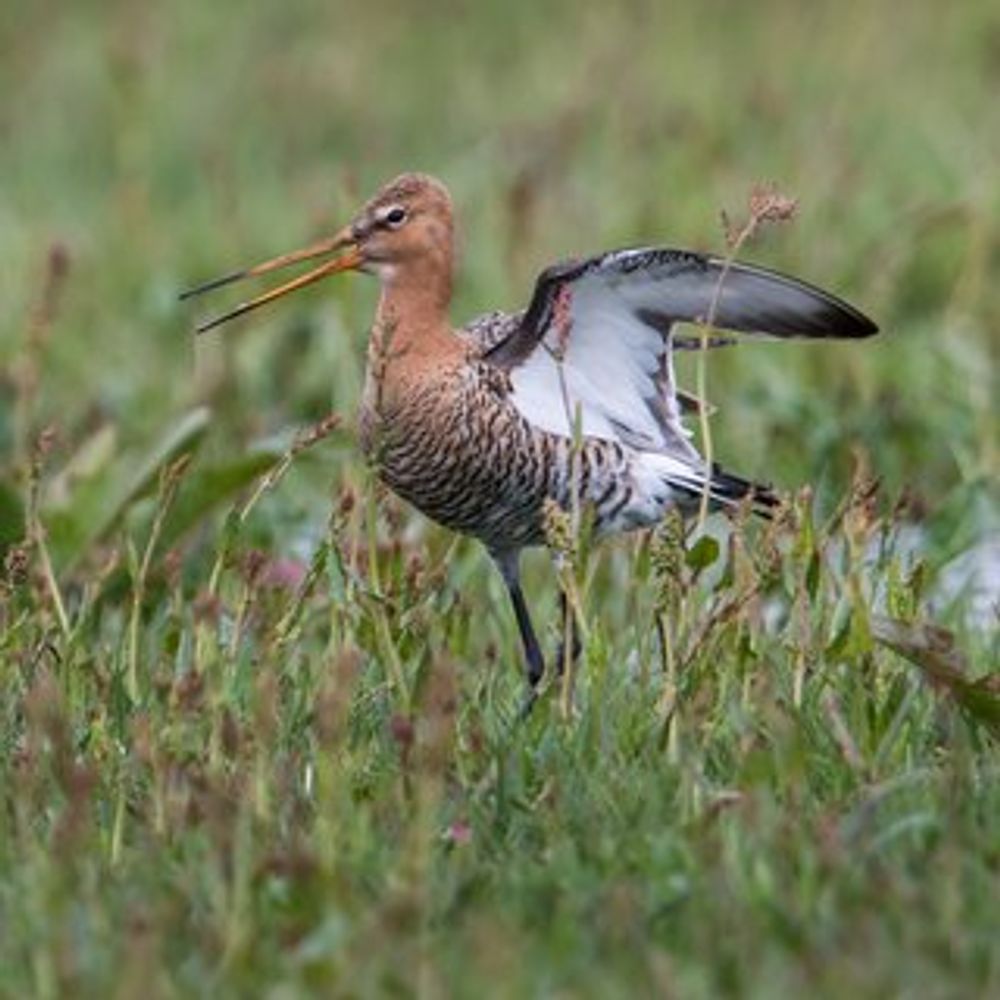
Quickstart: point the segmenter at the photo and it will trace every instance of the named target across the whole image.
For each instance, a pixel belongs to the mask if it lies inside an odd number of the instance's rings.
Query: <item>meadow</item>
[[[1000,995],[1000,171],[1000,10],[995,3],[526,3],[300,0],[286,4],[6,1],[0,13],[0,996],[666,996],[983,997]],[[835,290],[878,320],[880,336],[860,343],[745,342],[706,358],[713,452],[728,468],[774,483],[787,502],[774,522],[716,516],[600,545],[562,537],[565,579],[580,598],[585,651],[569,683],[553,685],[522,724],[521,648],[502,584],[478,546],[440,530],[380,488],[356,449],[354,423],[376,286],[364,276],[341,276],[211,336],[192,336],[201,308],[176,300],[181,288],[329,234],[385,179],[410,168],[434,172],[451,186],[463,231],[454,318],[526,303],[537,271],[555,260],[623,245],[662,244],[725,252],[722,217],[744,219],[753,186],[768,182],[799,202],[794,220],[764,229],[740,254]],[[527,559],[527,595],[550,656],[557,642],[557,573],[541,551]],[[680,359],[681,384],[695,386],[699,357]]]

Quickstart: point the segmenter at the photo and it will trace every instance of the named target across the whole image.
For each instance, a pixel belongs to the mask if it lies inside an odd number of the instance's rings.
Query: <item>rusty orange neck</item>
[[[384,366],[391,366],[399,371],[436,365],[464,354],[461,341],[451,328],[448,316],[451,293],[450,267],[431,266],[436,262],[430,260],[422,266],[415,261],[408,266],[396,268],[382,275],[382,289],[377,308],[372,336],[372,354],[381,356]]]

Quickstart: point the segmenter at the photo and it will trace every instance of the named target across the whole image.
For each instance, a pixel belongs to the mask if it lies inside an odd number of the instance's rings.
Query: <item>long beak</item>
[[[261,276],[294,264],[328,255],[339,250],[347,250],[344,254],[313,269],[287,282],[242,303],[226,313],[201,323],[195,329],[200,334],[330,275],[360,267],[364,260],[363,253],[347,227],[332,237],[302,249],[276,257],[247,269],[236,271],[183,292],[179,297],[184,300],[241,280]]]

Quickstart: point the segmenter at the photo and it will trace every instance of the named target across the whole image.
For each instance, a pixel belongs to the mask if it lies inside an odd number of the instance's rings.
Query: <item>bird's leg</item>
[[[544,659],[533,627],[520,583],[519,562],[519,552],[494,553],[493,557],[506,584],[514,610],[523,645],[526,664],[526,674],[529,687],[527,710],[533,702],[545,671]]]

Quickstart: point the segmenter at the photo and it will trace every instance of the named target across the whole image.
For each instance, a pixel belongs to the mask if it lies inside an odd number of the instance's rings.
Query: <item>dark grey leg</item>
[[[520,584],[516,583],[508,587],[515,612],[525,652],[527,681],[532,688],[536,688],[543,678],[545,670],[544,659],[540,649],[524,599]]]
[[[519,579],[519,551],[503,553],[493,553],[493,557],[502,575],[508,590],[514,610],[523,645],[526,664],[526,674],[530,689],[529,697],[532,702],[545,671],[544,659],[532,624]]]

